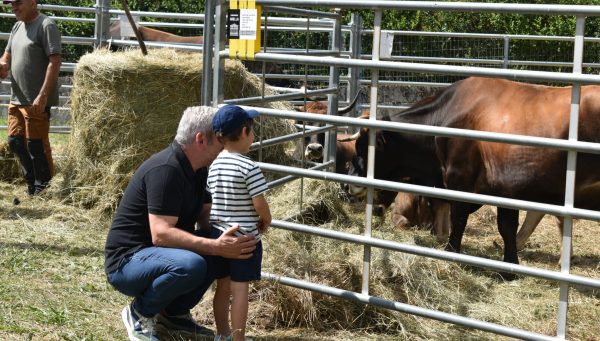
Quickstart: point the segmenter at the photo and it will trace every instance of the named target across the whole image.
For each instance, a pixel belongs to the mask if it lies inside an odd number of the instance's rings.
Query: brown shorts
[[[54,175],[54,169],[49,138],[49,120],[48,112],[44,111],[36,115],[31,114],[31,106],[19,106],[10,104],[8,110],[8,136],[23,136],[27,139],[34,140],[42,140],[45,154],[51,174]]]

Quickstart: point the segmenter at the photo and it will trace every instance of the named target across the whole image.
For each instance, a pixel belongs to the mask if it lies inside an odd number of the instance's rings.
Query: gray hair
[[[175,141],[182,145],[187,145],[193,142],[197,133],[201,133],[207,136],[212,136],[212,121],[217,109],[212,107],[204,106],[195,106],[193,107],[189,107],[185,109],[179,124],[175,138]]]

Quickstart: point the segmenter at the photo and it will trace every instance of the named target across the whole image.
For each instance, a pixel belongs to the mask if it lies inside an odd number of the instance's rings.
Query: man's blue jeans
[[[208,268],[207,258],[187,250],[173,248],[153,247],[147,247],[136,252],[120,264],[119,268],[108,275],[108,280],[110,284],[123,294],[135,297],[134,308],[143,315],[148,317],[153,316],[164,309],[166,314],[171,315],[187,314],[202,298],[214,279]]]

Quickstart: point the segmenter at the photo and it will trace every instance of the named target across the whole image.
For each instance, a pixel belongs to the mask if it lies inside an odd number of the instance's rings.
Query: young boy
[[[245,330],[247,317],[249,282],[259,280],[261,275],[262,245],[260,241],[261,234],[265,233],[272,220],[268,204],[263,195],[268,189],[264,176],[256,163],[245,155],[254,141],[253,120],[259,113],[254,110],[246,110],[234,105],[227,105],[218,110],[212,122],[213,129],[224,148],[209,168],[208,184],[212,197],[212,206],[210,216],[212,228],[211,236],[215,238],[238,222],[240,226],[239,233],[254,235],[259,241],[250,259],[236,260],[214,257],[214,272],[217,279],[217,288],[213,302],[213,308],[217,329],[215,340],[228,340],[241,341],[245,339]],[[230,329],[228,316],[231,297],[231,327]]]

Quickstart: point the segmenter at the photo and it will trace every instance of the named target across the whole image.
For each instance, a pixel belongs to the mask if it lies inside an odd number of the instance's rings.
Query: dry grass
[[[0,143],[0,181],[12,181],[20,176],[19,166],[16,160],[7,143],[5,137]]]
[[[0,264],[5,271],[0,273],[0,299],[3,303],[0,315],[0,339],[13,340],[31,339],[38,340],[125,340],[125,334],[120,322],[119,311],[129,300],[107,286],[103,273],[103,246],[109,220],[96,213],[60,203],[52,198],[25,199],[19,206],[12,205],[12,198],[24,191],[24,186],[0,183]],[[551,335],[555,335],[558,295],[558,284],[529,277],[505,283],[488,271],[382,250],[373,249],[370,293],[380,297]],[[422,340],[504,339],[489,334],[405,314],[367,306],[324,295],[262,281],[253,285],[248,334],[260,340],[313,340],[333,338],[345,340],[397,339]],[[360,292],[362,271],[362,248],[351,244],[272,228],[264,238],[265,250],[264,271],[309,280],[325,285]],[[324,227],[357,234],[362,234],[362,211],[337,200],[337,184],[327,184],[314,180],[304,180],[305,201],[301,214],[298,202],[299,180],[271,191],[268,198],[276,219],[292,216],[317,223]],[[570,304],[568,338],[575,340],[595,340],[600,333],[600,292],[574,287],[570,292]],[[598,223],[578,221],[574,229],[574,246],[573,273],[600,279]],[[520,256],[523,264],[557,270],[559,245],[553,220],[546,217]],[[485,208],[470,220],[464,239],[465,253],[496,259],[501,259],[501,251],[492,243],[497,234],[493,221],[493,210]],[[374,219],[374,236],[379,238],[440,248],[428,231],[394,230],[388,217]],[[203,323],[212,326],[210,292],[193,313]],[[314,213],[328,211],[328,219]],[[175,340],[188,340],[178,335]]]

